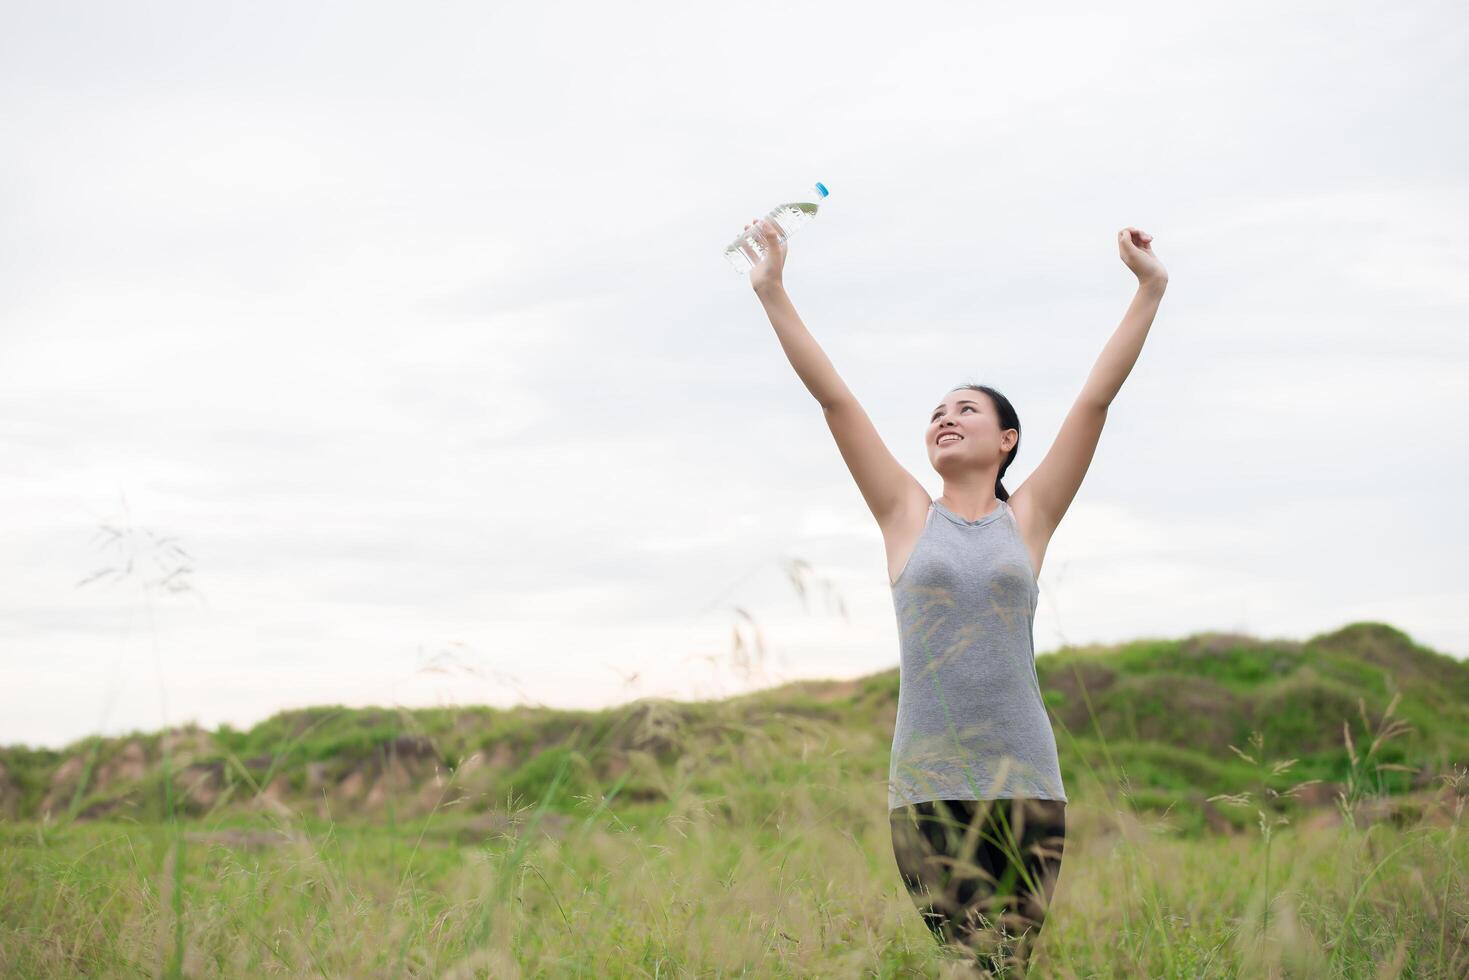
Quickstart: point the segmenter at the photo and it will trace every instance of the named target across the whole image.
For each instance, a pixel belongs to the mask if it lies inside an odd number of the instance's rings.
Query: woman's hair
[[[1000,466],[997,475],[994,491],[999,500],[1009,500],[1009,495],[1000,480],[1018,452],[1020,445],[1020,423],[1016,412],[1012,404],[1003,394],[989,386],[971,383],[958,386],[950,391],[966,389],[983,392],[989,396],[993,403],[997,413],[1001,432],[1007,429],[1014,428],[1017,432],[1017,442]]]

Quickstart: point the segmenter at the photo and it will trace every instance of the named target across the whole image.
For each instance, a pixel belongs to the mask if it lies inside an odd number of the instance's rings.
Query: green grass
[[[329,976],[380,977],[963,976],[925,930],[896,872],[884,804],[897,672],[846,682],[807,682],[714,703],[644,701],[596,712],[480,708],[405,710],[323,707],[283,713],[245,731],[188,729],[82,741],[64,750],[0,749],[0,976]],[[1030,976],[1457,977],[1469,974],[1469,848],[1463,828],[1469,734],[1453,701],[1469,668],[1422,649],[1383,624],[1357,624],[1299,645],[1212,634],[1058,653],[1037,665],[1055,725],[1068,794],[1066,860]]]
[[[833,725],[809,723],[721,744],[719,761],[674,769],[664,801],[620,803],[615,782],[564,801],[563,811],[526,805],[519,826],[489,826],[480,815],[444,807],[396,821],[284,816],[233,808],[179,823],[99,821],[0,824],[0,967],[5,976],[169,975],[200,976],[959,976],[921,924],[898,880],[889,842],[882,786],[850,758],[863,754],[862,738]],[[1128,798],[1126,780],[1093,783],[1084,775],[1075,784],[1063,871],[1032,976],[1375,976],[1380,965],[1398,962],[1401,976],[1462,976],[1469,959],[1462,930],[1469,919],[1469,849],[1458,812],[1452,826],[1341,825],[1311,829],[1285,823],[1265,841],[1247,804],[1240,835],[1181,836]],[[575,760],[562,751],[543,786],[546,801],[561,793]],[[1248,790],[1247,764],[1233,753],[1214,770]],[[1149,746],[1111,746],[1130,768],[1150,757]]]

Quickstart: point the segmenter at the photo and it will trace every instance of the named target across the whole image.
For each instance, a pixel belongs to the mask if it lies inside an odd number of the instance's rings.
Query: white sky
[[[1124,224],[1149,230],[1172,281],[1141,357],[1113,407],[1095,461],[1041,568],[1037,649],[1220,629],[1299,639],[1361,619],[1383,619],[1437,650],[1469,656],[1469,573],[1463,560],[1469,375],[1469,12],[1454,3],[1164,4],[1019,10],[1015,5],[599,4],[6,4],[0,27],[0,742],[59,744],[87,733],[196,721],[247,725],[281,708],[311,704],[541,703],[580,708],[642,696],[715,697],[796,677],[852,677],[897,665],[897,637],[881,539],[813,401],[789,365],[756,297],[719,254],[747,220],[823,180],[833,196],[791,244],[785,281],[798,310],[899,459],[935,496],[943,490],[921,443],[930,407],[971,379],[998,386],[1019,408],[1024,437],[1006,484],[1015,489],[1043,456],[1135,287],[1114,240]],[[129,521],[187,548],[195,593],[144,592],[141,576],[76,584],[114,559],[97,526]],[[769,652],[751,677],[732,667],[732,634],[754,635],[737,607],[758,623]],[[804,609],[781,559],[809,561],[815,595]],[[822,600],[826,586],[846,602],[846,620]]]

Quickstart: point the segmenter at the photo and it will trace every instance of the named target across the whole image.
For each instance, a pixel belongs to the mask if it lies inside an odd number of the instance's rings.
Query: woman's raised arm
[[[1122,320],[1101,353],[1049,451],[1029,477],[1013,495],[1016,508],[1033,514],[1038,536],[1048,540],[1069,507],[1092,461],[1110,406],[1138,358],[1168,283],[1167,271],[1151,250],[1152,235],[1130,226],[1118,232],[1119,256],[1138,278],[1138,288]]]
[[[842,456],[867,505],[884,530],[899,515],[908,501],[927,496],[920,483],[907,472],[885,446],[871,421],[797,313],[782,284],[786,245],[775,245],[764,222],[756,222],[756,234],[767,250],[751,272],[752,286],[759,297],[791,365],[821,407]]]
[[[750,271],[751,285],[762,303],[786,355],[792,366],[811,394],[823,408],[849,397],[850,393],[832,364],[799,317],[783,286],[783,270],[788,245],[777,245],[766,222],[761,218],[755,224],[754,236],[765,246],[765,253]]]

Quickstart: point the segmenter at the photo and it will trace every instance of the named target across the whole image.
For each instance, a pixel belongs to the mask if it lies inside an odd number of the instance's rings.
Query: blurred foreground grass
[[[174,935],[173,869],[182,853],[182,973],[191,976],[945,976],[947,963],[898,885],[879,810],[802,788],[766,819],[729,822],[693,799],[675,812],[630,824],[603,813],[559,828],[559,839],[528,829],[520,837],[466,844],[410,826],[350,830],[265,823],[189,833],[180,848],[165,826],[76,825],[49,834],[9,826],[4,843],[3,960],[6,976],[154,976],[168,971]],[[1263,930],[1262,845],[1246,836],[1187,842],[1154,837],[1140,824],[1118,834],[1095,825],[1069,841],[1061,883],[1032,972],[1039,976],[1465,976],[1464,835],[1409,833],[1380,824],[1361,836],[1286,830],[1276,840],[1269,929]]]
[[[438,781],[439,804],[408,817],[389,801],[370,821],[279,806],[219,807],[192,819],[23,820],[0,824],[0,973],[6,976],[653,977],[696,976],[964,976],[934,943],[902,888],[892,856],[872,728],[792,715],[784,724],[741,725],[732,710],[711,739],[657,774],[632,767],[601,781],[570,752],[559,755],[537,797],[481,811],[454,806],[456,772]],[[1246,833],[1180,834],[1172,816],[1144,805],[1126,773],[1088,762],[1069,776],[1068,838],[1060,885],[1029,975],[1066,977],[1469,976],[1469,846],[1461,829],[1468,782],[1461,771],[1444,775],[1432,802],[1410,812],[1373,809],[1384,799],[1369,776],[1388,739],[1351,747],[1352,767],[1334,819],[1289,819],[1291,795],[1271,788],[1288,772],[1258,742],[1237,747],[1220,761],[1259,775],[1234,781],[1220,806],[1258,820]],[[638,802],[621,797],[635,775],[663,780],[660,792]]]

